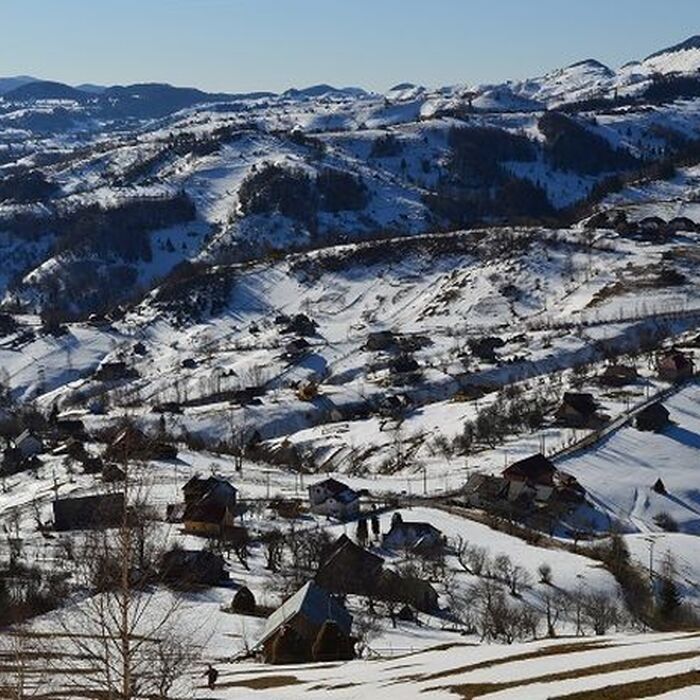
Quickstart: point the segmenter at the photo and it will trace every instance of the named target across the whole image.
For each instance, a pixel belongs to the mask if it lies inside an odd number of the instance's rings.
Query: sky
[[[339,86],[356,85],[381,92],[403,81],[429,86],[498,81],[528,77],[587,58],[597,58],[613,68],[700,33],[700,0],[446,0],[0,0],[0,76],[24,74],[70,83],[125,84],[136,82],[167,82],[215,91],[241,92],[257,90],[279,91],[323,82]]]

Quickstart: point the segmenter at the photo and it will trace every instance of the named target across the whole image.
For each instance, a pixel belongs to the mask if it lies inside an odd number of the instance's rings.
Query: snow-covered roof
[[[298,614],[303,614],[311,624],[320,626],[327,620],[333,620],[344,633],[349,634],[351,629],[352,617],[343,606],[324,589],[310,580],[267,618],[263,634],[258,644],[263,644],[285,624]]]

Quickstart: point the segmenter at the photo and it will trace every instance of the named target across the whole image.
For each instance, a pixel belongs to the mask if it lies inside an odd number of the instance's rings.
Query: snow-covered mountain
[[[403,82],[383,95],[325,84],[273,94],[228,95],[158,84],[77,87],[31,79],[8,82],[0,101],[0,515],[7,545],[0,546],[0,686],[18,696],[73,697],[114,640],[137,638],[139,693],[200,698],[205,691],[192,649],[222,670],[216,697],[308,697],[406,696],[596,697],[608,689],[616,697],[663,696],[697,686],[697,645],[693,635],[667,630],[696,627],[700,608],[700,481],[700,384],[693,371],[700,361],[700,104],[696,38],[615,71],[591,59],[525,81],[434,89]],[[303,583],[305,589],[348,540],[362,561],[382,562],[382,578],[419,591],[409,599],[373,585],[345,590],[346,576],[332,576],[353,618],[359,651],[374,662],[293,664],[271,674],[252,661],[269,614]],[[128,495],[142,498],[120,525],[130,551],[115,555],[110,530],[60,529],[57,500],[119,494],[128,472]],[[235,484],[236,502],[199,503],[179,522],[192,476],[210,474]],[[330,476],[360,513],[315,512],[306,489]],[[166,556],[205,557],[216,571],[205,582],[167,577]],[[386,534],[404,528],[435,537],[396,545]],[[255,616],[230,604],[233,590],[254,596]],[[177,617],[153,626],[150,615],[176,600]],[[139,619],[124,637],[113,629],[133,611]],[[114,585],[121,614],[104,613]],[[84,628],[92,607],[102,626]],[[28,622],[9,635],[6,622]]]
[[[583,61],[538,78],[500,85],[458,86],[432,90],[404,82],[383,95],[325,85],[275,94],[226,95],[156,84],[108,87],[98,92],[35,79],[16,86],[0,97],[0,245],[7,261],[0,282],[5,303],[35,312],[60,303],[62,313],[84,315],[135,297],[183,261],[211,263],[249,260],[271,251],[295,251],[390,235],[414,235],[440,229],[525,222],[562,225],[589,214],[620,176],[629,182],[688,161],[698,144],[700,101],[693,96],[700,40],[694,38],[615,71],[594,60]]]

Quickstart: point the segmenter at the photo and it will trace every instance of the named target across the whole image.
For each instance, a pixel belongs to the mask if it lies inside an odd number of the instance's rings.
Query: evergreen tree
[[[358,520],[356,532],[356,537],[358,544],[364,547],[366,545],[368,538],[368,533],[367,520],[364,518],[360,518],[362,519]]]
[[[666,624],[672,624],[676,619],[682,603],[682,597],[675,581],[675,564],[669,552],[664,559],[661,570],[660,579],[660,583],[657,595],[657,613],[661,621]]]

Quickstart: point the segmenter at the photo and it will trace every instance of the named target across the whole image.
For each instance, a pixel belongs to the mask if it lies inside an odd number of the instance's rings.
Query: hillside
[[[698,683],[696,633],[700,620],[700,483],[696,474],[700,447],[700,78],[700,43],[696,37],[617,69],[590,59],[524,81],[433,89],[403,82],[384,94],[324,84],[272,93],[222,94],[155,83],[118,86],[74,86],[22,77],[0,80],[0,601],[0,697],[122,697],[118,679],[133,676],[142,697],[422,697],[585,698],[690,697]],[[204,685],[210,662],[220,671],[210,695]]]

